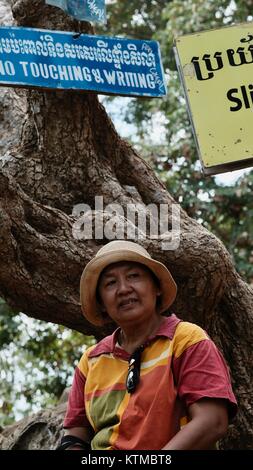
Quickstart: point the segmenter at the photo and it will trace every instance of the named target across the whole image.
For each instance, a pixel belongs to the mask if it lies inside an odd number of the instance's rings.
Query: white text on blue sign
[[[86,35],[67,32],[11,27],[0,27],[0,85],[49,88],[54,89],[93,91],[98,93],[131,96],[161,97],[166,95],[166,88],[161,60],[159,45],[156,41],[147,41]]]

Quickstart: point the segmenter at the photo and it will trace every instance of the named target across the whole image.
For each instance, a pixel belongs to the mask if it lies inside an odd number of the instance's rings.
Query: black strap
[[[91,450],[91,448],[90,444],[79,438],[75,436],[71,435],[66,435],[61,438],[61,441],[59,445],[55,450],[65,450],[74,445],[80,447],[80,450],[87,450],[87,451]]]

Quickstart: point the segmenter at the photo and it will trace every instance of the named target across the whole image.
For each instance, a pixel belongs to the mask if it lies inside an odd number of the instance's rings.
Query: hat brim
[[[110,264],[122,261],[127,261],[136,262],[144,265],[152,271],[160,282],[161,294],[160,314],[167,310],[174,301],[177,293],[177,286],[172,276],[166,266],[160,262],[136,252],[128,250],[116,250],[118,251],[109,252],[94,258],[87,264],[82,274],[80,282],[80,296],[82,311],[84,315],[90,323],[99,326],[103,326],[104,322],[96,296],[97,285],[101,272]]]

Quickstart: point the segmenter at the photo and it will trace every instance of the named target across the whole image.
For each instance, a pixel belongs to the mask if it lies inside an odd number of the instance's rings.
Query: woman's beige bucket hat
[[[82,274],[80,282],[80,297],[83,314],[91,324],[102,326],[104,322],[101,312],[99,303],[97,302],[96,293],[97,285],[101,272],[110,264],[122,261],[130,261],[139,263],[148,267],[154,274],[160,282],[161,294],[161,300],[160,313],[166,311],[175,299],[177,291],[177,286],[171,274],[165,265],[151,258],[148,252],[141,246],[133,242],[116,240],[108,243],[99,250],[95,256],[86,266]]]

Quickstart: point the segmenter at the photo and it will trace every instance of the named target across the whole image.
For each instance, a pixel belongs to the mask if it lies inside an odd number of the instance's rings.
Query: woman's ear
[[[101,312],[105,312],[106,310],[101,298],[97,289],[96,294],[96,302],[98,307]]]
[[[109,324],[107,323],[113,322],[113,321],[109,315],[107,313],[106,308],[103,303],[97,289],[96,296],[97,307],[101,315],[104,324]]]
[[[105,308],[100,306],[101,316],[103,320],[103,323],[106,324],[113,323],[113,320],[112,319],[108,314]]]
[[[101,300],[97,298],[97,305],[104,324],[110,323],[112,320],[110,316],[108,314],[106,310],[106,308]]]
[[[102,314],[103,323],[105,324],[109,324],[114,323],[111,317],[108,317],[110,316],[106,313],[104,314]]]
[[[157,287],[156,298],[156,307],[158,310],[159,311],[160,311],[161,301],[161,297],[162,293],[160,289],[158,288]]]

